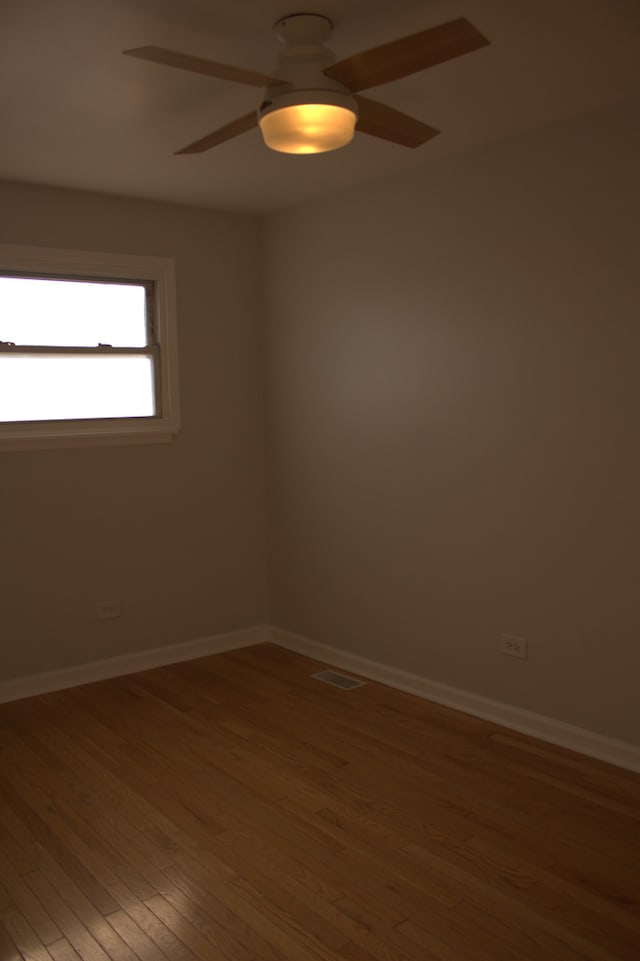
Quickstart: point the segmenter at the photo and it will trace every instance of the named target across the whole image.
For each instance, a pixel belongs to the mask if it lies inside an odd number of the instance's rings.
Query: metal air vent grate
[[[330,685],[344,690],[348,690],[362,686],[366,683],[365,682],[330,670],[325,670],[314,674],[310,676]]]

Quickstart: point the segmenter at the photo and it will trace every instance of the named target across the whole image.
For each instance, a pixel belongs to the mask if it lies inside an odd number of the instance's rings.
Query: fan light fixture
[[[437,129],[386,104],[360,96],[362,91],[401,79],[486,46],[490,42],[463,16],[337,61],[325,43],[332,33],[332,22],[324,15],[311,13],[294,13],[280,19],[273,27],[283,46],[271,75],[155,46],[144,46],[126,50],[125,54],[151,62],[264,89],[264,101],[261,107],[231,121],[179,150],[177,154],[198,154],[225,143],[259,125],[266,145],[275,151],[302,155],[336,150],[352,141],[356,124],[359,132],[408,148],[417,148],[439,133]]]
[[[292,154],[309,154],[327,152],[346,146],[353,139],[357,117],[357,107],[353,96],[330,90],[308,90],[279,95],[264,102],[258,112],[259,125],[266,145],[275,151]]]

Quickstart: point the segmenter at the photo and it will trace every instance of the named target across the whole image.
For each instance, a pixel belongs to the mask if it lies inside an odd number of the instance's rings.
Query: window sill
[[[70,431],[61,427],[59,431],[49,431],[45,434],[41,433],[0,433],[0,452],[92,447],[144,445],[170,443],[179,429],[163,425],[161,429],[130,430],[116,429],[99,432],[93,431]]]

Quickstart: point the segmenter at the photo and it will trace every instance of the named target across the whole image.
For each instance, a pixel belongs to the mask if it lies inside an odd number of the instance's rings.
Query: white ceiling
[[[0,177],[248,212],[272,211],[418,165],[439,157],[640,94],[640,0],[328,0],[312,0],[298,8],[293,0],[0,0]],[[443,134],[414,151],[359,134],[351,146],[330,154],[302,157],[274,154],[263,145],[257,129],[202,155],[174,156],[172,152],[257,106],[261,91],[121,56],[124,49],[151,44],[267,72],[275,66],[276,41],[270,29],[277,18],[301,10],[327,14],[336,25],[331,43],[338,59],[458,16],[466,16],[492,41],[490,47],[366,93],[441,129]]]

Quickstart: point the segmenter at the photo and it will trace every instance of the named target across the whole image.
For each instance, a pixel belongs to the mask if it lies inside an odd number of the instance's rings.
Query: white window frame
[[[160,375],[155,385],[160,415],[148,418],[87,419],[25,422],[0,422],[0,450],[157,443],[168,442],[180,428],[179,414],[175,261],[171,258],[4,244],[0,244],[0,271],[66,277],[94,279],[98,278],[152,282],[153,287],[155,328],[160,354]]]

